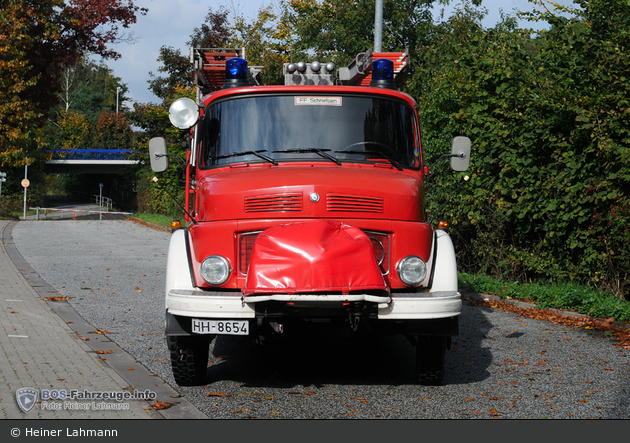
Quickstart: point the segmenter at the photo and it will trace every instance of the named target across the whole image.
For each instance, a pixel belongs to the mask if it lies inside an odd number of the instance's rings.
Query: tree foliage
[[[146,13],[146,9],[139,8],[130,0],[3,0],[0,10],[0,91],[4,102],[0,107],[0,164],[17,165],[24,164],[26,150],[35,151],[41,143],[39,132],[53,107],[58,103],[64,69],[77,63],[86,51],[107,58],[118,58],[119,54],[110,48],[111,44],[129,37],[123,34],[124,30],[136,22],[136,15]]]
[[[150,71],[149,90],[162,100],[171,99],[173,91],[178,87],[192,87],[194,83],[193,71],[190,62],[189,54],[182,54],[180,50],[171,47],[161,46],[157,60],[160,64],[158,71],[166,76],[158,76]],[[229,25],[229,11],[221,6],[216,13],[210,7],[204,21],[199,27],[194,29],[187,44],[188,47],[221,48],[231,47],[233,30]]]
[[[628,106],[630,86],[627,74],[630,62],[627,33],[630,7],[626,1],[578,0],[579,9],[563,9],[563,16],[550,9],[537,10],[526,16],[549,21],[551,28],[537,35],[517,28],[514,19],[507,18],[492,29],[483,29],[476,11],[465,8],[437,29],[430,43],[424,49],[409,90],[420,100],[426,154],[436,155],[438,143],[445,144],[452,135],[467,134],[473,139],[474,153],[471,181],[458,198],[448,205],[446,215],[459,223],[454,231],[462,267],[522,281],[533,279],[574,280],[612,290],[619,294],[628,293],[627,278],[630,271],[628,217],[630,117]],[[445,200],[456,185],[456,180],[445,177],[430,184],[435,201]]]
[[[68,111],[73,110],[86,116],[88,120],[93,122],[97,120],[101,112],[115,112],[118,103],[119,111],[125,112],[128,88],[121,78],[115,76],[112,70],[102,62],[98,63],[87,58],[83,58],[73,66],[65,67],[62,74],[61,90],[58,94],[60,102],[54,109],[49,118],[53,118],[55,114],[62,110]]]
[[[341,65],[346,65],[358,54],[374,48],[375,2],[372,0],[322,0],[286,0],[283,4],[284,18],[296,36],[293,50],[313,53],[318,58],[333,61]],[[436,0],[383,0],[383,51],[388,52],[408,49],[413,52],[428,32],[432,24],[431,9]]]

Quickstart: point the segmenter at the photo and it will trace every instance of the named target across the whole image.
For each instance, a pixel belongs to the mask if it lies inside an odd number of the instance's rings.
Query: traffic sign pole
[[[22,180],[22,185],[24,188],[24,203],[23,216],[23,220],[26,220],[27,190],[29,183],[27,176],[27,173],[28,165],[26,161],[25,168],[25,177],[23,181]]]
[[[6,182],[6,173],[2,172],[0,172],[0,204],[1,202],[2,188],[2,184],[5,180]]]

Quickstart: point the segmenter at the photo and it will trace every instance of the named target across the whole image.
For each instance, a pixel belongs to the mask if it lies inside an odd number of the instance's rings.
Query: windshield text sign
[[[310,105],[329,106],[342,106],[342,97],[332,97],[310,96],[295,96],[295,105],[298,106]]]

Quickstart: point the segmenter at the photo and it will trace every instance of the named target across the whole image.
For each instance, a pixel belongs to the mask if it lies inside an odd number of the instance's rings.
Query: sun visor
[[[338,221],[319,220],[314,221],[290,223],[269,228],[258,235],[253,247],[246,283],[242,293],[248,295],[255,294],[317,292],[342,292],[376,290],[389,291],[375,257],[372,242],[361,230]]]

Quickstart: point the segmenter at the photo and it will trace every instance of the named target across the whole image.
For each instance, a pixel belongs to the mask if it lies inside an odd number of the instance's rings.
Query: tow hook
[[[359,326],[360,320],[366,307],[361,303],[352,303],[349,312],[349,320],[350,326],[353,332],[357,331]]]

